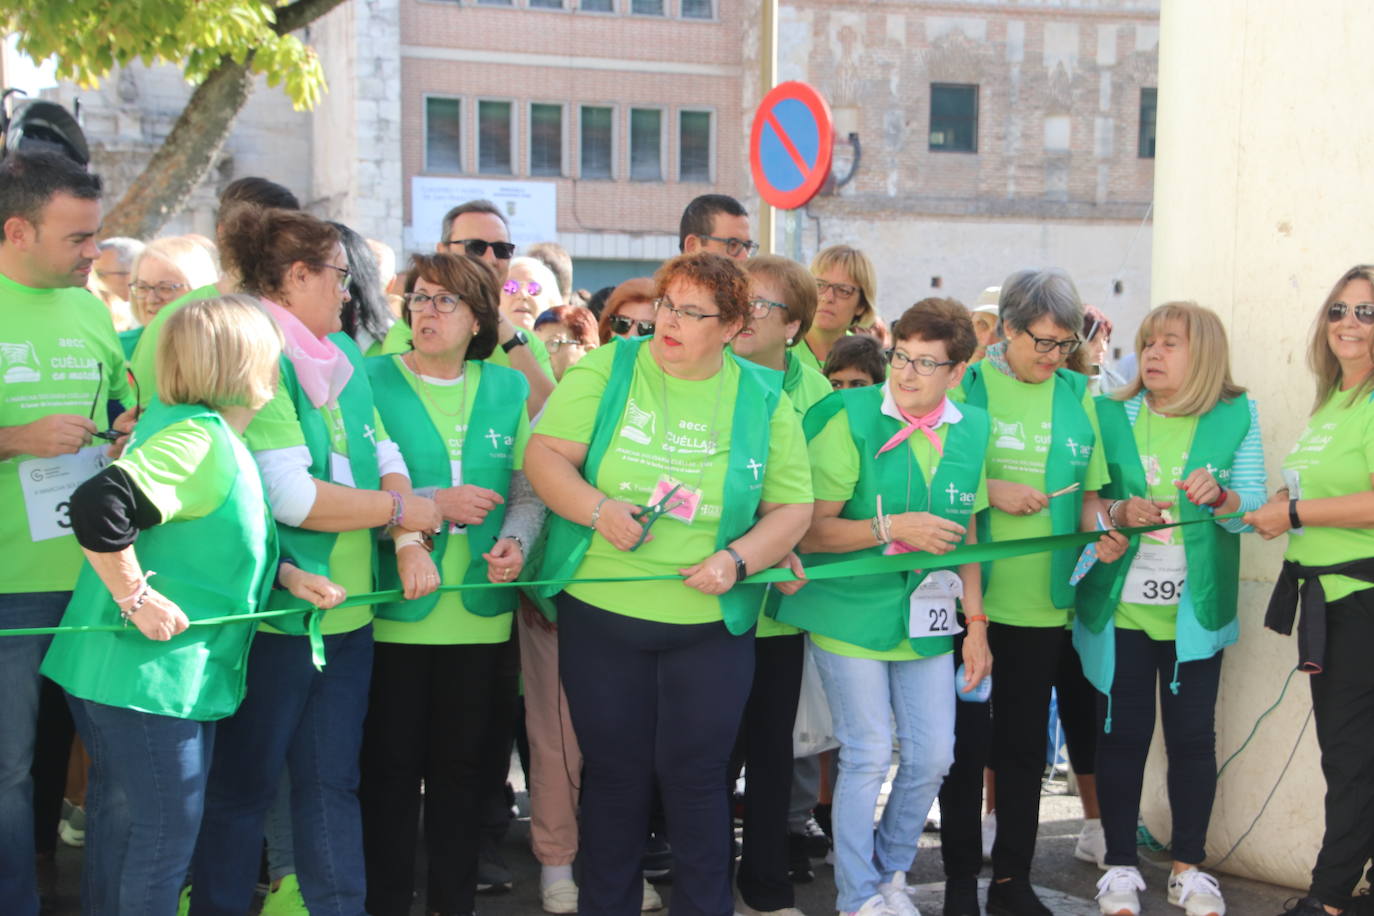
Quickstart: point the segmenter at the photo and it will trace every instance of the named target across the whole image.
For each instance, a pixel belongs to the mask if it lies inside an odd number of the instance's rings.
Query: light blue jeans
[[[878,884],[912,868],[924,820],[953,761],[955,706],[952,655],[896,662],[842,656],[812,646],[814,657],[832,712],[836,738],[840,741],[839,768],[832,809],[838,911],[853,912],[878,891]],[[891,764],[895,721],[900,763],[875,837],[874,822],[878,799]]]

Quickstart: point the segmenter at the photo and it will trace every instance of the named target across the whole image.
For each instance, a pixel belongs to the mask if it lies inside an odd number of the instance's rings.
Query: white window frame
[[[640,13],[634,11],[634,0],[623,0],[626,8],[627,15],[654,20],[664,20],[672,18],[672,12],[670,0],[662,0],[663,6],[663,12],[659,14]]]
[[[464,123],[464,112],[469,107],[466,97],[454,94],[431,92],[424,92],[421,97],[423,109],[422,114],[423,129],[422,142],[422,169],[425,174],[454,174],[433,168],[429,161],[429,141],[430,132],[428,103],[430,99],[457,101],[459,105],[458,120],[458,135],[459,139],[458,162],[459,167],[456,174],[466,174],[466,167],[462,137],[467,135]]]
[[[520,145],[519,102],[512,98],[475,97],[472,107],[473,130],[473,174],[517,177],[520,173]],[[481,171],[481,104],[492,103],[505,104],[509,106],[510,136],[510,171],[505,173]]]
[[[683,12],[683,8],[685,4],[685,0],[674,0],[677,4],[677,14],[675,18],[688,22],[710,23],[720,21],[720,6],[721,0],[708,0],[712,8],[710,17],[687,17]]]
[[[535,99],[528,101],[525,108],[527,123],[525,147],[526,151],[525,174],[532,178],[565,178],[570,176],[571,153],[570,146],[569,103],[562,101],[547,101]],[[533,147],[533,109],[534,105],[557,106],[560,111],[560,167],[557,175],[537,175],[532,172]]]
[[[689,180],[682,177],[681,168],[682,149],[681,118],[682,113],[706,113],[709,117],[708,146],[708,177],[705,183],[715,185],[717,170],[717,144],[719,113],[714,107],[704,106],[681,106],[675,112],[676,155],[674,171],[674,178],[679,183],[699,183],[695,179]]]
[[[576,176],[577,180],[596,181],[617,181],[621,176],[620,161],[621,133],[620,116],[619,118],[620,106],[613,102],[577,102],[577,137],[576,141],[577,159]],[[611,113],[610,161],[611,173],[608,178],[584,176],[583,149],[583,132],[582,111],[587,108],[600,108],[609,109]]]
[[[666,152],[668,144],[670,111],[668,107],[649,104],[631,104],[626,106],[626,126],[627,180],[644,184],[665,183],[669,180],[669,171],[666,160]],[[657,111],[660,116],[659,142],[658,146],[659,160],[659,177],[655,179],[635,179],[633,172],[634,167],[633,148],[633,115],[634,111]]]

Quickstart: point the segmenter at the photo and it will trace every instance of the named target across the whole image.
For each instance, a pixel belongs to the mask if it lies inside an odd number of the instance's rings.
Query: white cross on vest
[[[756,459],[751,458],[749,462],[746,466],[753,472],[753,476],[756,481],[759,479],[759,471],[765,467],[765,465],[757,462]]]

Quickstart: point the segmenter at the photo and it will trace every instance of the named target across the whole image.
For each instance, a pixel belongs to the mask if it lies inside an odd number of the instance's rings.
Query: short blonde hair
[[[1342,373],[1339,361],[1331,350],[1328,338],[1329,324],[1328,309],[1339,300],[1346,286],[1354,280],[1363,279],[1374,285],[1374,265],[1362,264],[1348,269],[1331,289],[1316,317],[1308,353],[1308,364],[1315,376],[1317,389],[1313,412],[1315,413],[1342,384]],[[1352,405],[1368,396],[1374,388],[1374,373],[1351,389],[1347,405]],[[1374,337],[1371,341],[1371,355],[1374,355]],[[1351,308],[1358,303],[1347,303]]]
[[[158,398],[165,404],[201,404],[212,409],[235,406],[259,409],[274,397],[277,385],[277,373],[283,342],[279,328],[252,296],[237,294],[190,302],[177,310],[162,328],[156,351]]]
[[[835,245],[826,248],[817,253],[810,266],[811,273],[817,278],[836,266],[848,274],[860,291],[860,302],[855,313],[854,323],[867,326],[877,317],[877,299],[876,272],[872,263],[864,253],[848,245]]]
[[[1135,379],[1111,396],[1119,400],[1128,400],[1142,391],[1143,351],[1148,343],[1163,332],[1165,325],[1173,321],[1181,326],[1189,344],[1189,358],[1186,378],[1173,399],[1166,406],[1172,415],[1199,416],[1211,411],[1219,401],[1230,401],[1247,391],[1232,381],[1229,359],[1229,346],[1224,326],[1215,312],[1190,301],[1176,301],[1163,304],[1150,311],[1143,320],[1136,335],[1137,370]]]
[[[186,281],[185,293],[218,282],[219,275],[214,256],[203,245],[188,237],[175,236],[157,239],[147,244],[134,260],[130,276],[131,284],[137,279],[139,268],[144,261],[153,258],[163,261],[178,271]],[[147,325],[151,317],[147,315],[146,308],[135,299],[131,302],[136,320],[142,325]]]

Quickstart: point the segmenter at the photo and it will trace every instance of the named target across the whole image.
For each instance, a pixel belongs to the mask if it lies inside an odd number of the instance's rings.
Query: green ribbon
[[[1100,539],[1102,531],[1063,534],[959,546],[943,556],[917,552],[878,556],[867,556],[818,566],[806,573],[805,581],[842,577],[949,568],[971,563],[980,563],[1086,545]],[[190,627],[219,626],[265,620],[308,612],[307,633],[315,666],[322,669],[324,662],[323,638],[320,631],[320,620],[326,610],[317,608],[305,601],[293,597],[280,602],[280,606],[267,611],[190,620]],[[573,582],[594,583],[626,583],[684,579],[679,573],[647,576],[571,578],[490,583],[458,583],[439,586],[438,592],[569,584]],[[126,624],[0,629],[0,637],[92,632],[120,632],[130,627]],[[1115,529],[1129,537],[1169,528],[1240,518],[1242,513],[1235,513],[1151,526],[1129,527]],[[350,596],[333,609],[403,600],[402,590],[388,590]],[[747,585],[799,581],[790,569],[774,567],[751,575],[744,580]]]

